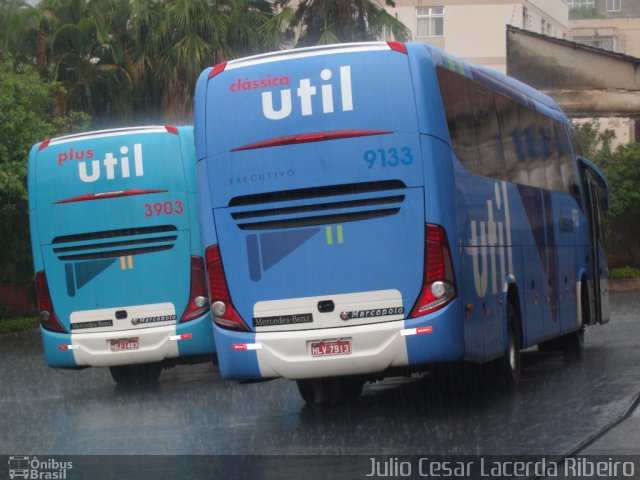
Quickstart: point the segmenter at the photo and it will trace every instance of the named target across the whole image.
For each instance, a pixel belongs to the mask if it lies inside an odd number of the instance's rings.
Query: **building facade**
[[[567,0],[570,14],[569,28],[571,36],[575,42],[610,51],[640,58],[640,1],[636,0]]]
[[[411,30],[413,41],[430,44],[468,61],[506,72],[506,45],[505,34],[507,24],[555,38],[567,38],[569,34],[569,10],[565,0],[396,0],[386,9],[401,21]]]

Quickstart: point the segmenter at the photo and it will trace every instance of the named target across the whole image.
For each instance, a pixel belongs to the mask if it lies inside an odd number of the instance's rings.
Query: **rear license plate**
[[[312,356],[346,355],[351,354],[351,340],[349,339],[319,342],[312,342],[310,348]]]
[[[139,337],[132,337],[130,338],[126,338],[111,340],[109,340],[110,346],[110,350],[115,352],[118,351],[137,350],[139,347]]]

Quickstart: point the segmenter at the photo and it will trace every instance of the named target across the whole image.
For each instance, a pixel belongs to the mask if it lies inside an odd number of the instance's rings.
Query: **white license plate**
[[[321,356],[344,355],[351,354],[351,339],[343,339],[341,340],[337,340],[317,342],[311,343],[310,350],[312,356]]]
[[[133,337],[129,338],[125,338],[119,339],[109,340],[110,350],[114,352],[121,351],[137,350],[139,347],[139,337]]]

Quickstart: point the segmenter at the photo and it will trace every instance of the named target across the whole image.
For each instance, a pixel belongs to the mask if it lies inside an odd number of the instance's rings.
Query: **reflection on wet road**
[[[213,365],[184,366],[164,371],[156,387],[126,390],[115,386],[106,368],[77,371],[54,370],[46,367],[38,334],[0,337],[1,418],[0,455],[13,455],[19,452],[55,455],[72,454],[294,454],[432,455],[439,454],[565,454],[622,413],[640,389],[640,296],[632,292],[612,295],[612,323],[588,329],[582,361],[568,361],[560,354],[542,354],[534,350],[523,353],[523,381],[517,393],[507,393],[496,387],[479,388],[472,375],[404,378],[390,379],[365,387],[362,399],[355,405],[320,409],[305,407],[293,382],[281,380],[245,385],[221,380]]]

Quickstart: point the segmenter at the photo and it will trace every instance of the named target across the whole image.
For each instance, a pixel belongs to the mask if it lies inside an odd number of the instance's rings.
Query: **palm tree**
[[[291,21],[291,27],[297,30],[299,34],[297,45],[301,46],[358,41],[368,41],[382,39],[393,39],[406,42],[410,37],[410,32],[407,27],[391,15],[375,0],[301,0]],[[290,0],[281,0],[281,4],[286,5]]]
[[[99,114],[103,116],[118,112],[124,104],[123,94],[131,90],[132,84],[128,71],[117,63],[111,43],[111,37],[105,28],[105,24],[98,10],[90,10],[88,4],[83,0],[71,0],[59,12],[59,18],[67,22],[60,26],[53,36],[52,49],[56,59],[55,80],[62,83],[67,93],[62,99],[65,113],[72,109],[79,109],[93,115]]]
[[[141,89],[145,92],[145,104],[148,109],[154,101],[162,107],[162,111],[166,118],[172,121],[185,121],[191,118],[194,85],[200,72],[206,67],[224,60],[277,48],[279,44],[282,22],[277,19],[269,0],[132,0],[130,24],[132,41],[131,46],[132,64],[136,79],[136,90]]]

